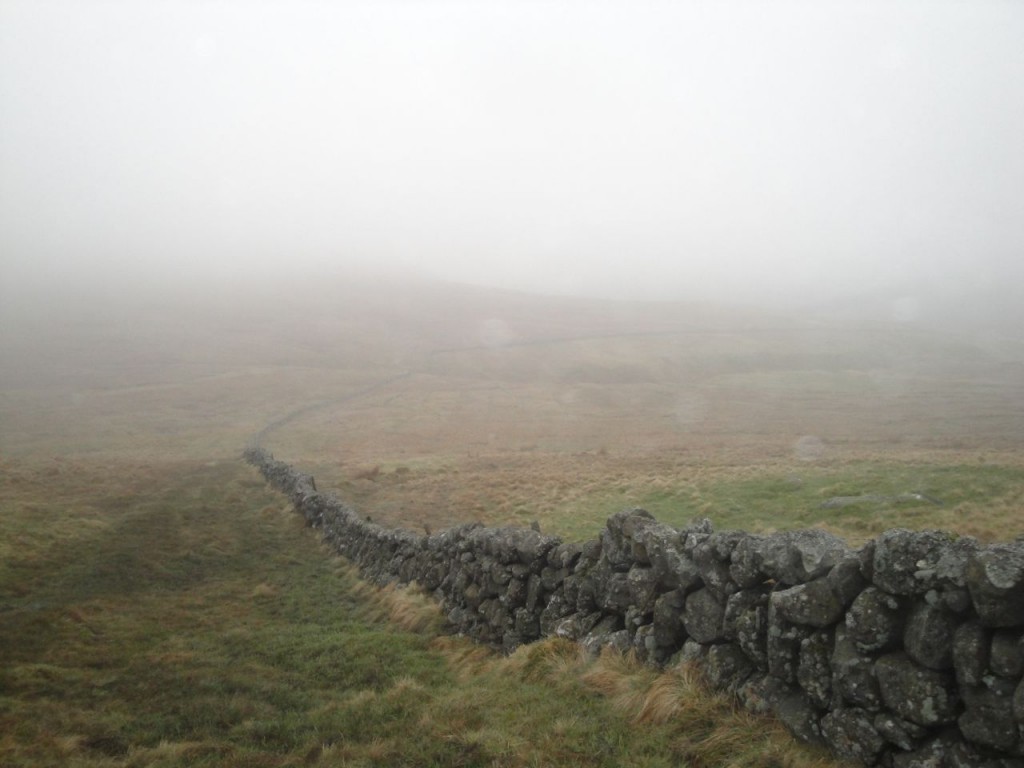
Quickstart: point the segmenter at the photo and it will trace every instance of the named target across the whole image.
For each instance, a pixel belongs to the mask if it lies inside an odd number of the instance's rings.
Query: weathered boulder
[[[656,644],[661,648],[673,648],[679,646],[685,638],[685,629],[682,621],[682,617],[686,601],[685,595],[682,590],[676,589],[660,595],[655,602],[653,614],[653,633]]]
[[[708,649],[704,667],[705,673],[712,685],[717,688],[735,693],[738,689],[755,671],[755,667],[743,651],[736,645],[731,643],[713,645]]]
[[[907,618],[904,634],[904,649],[913,660],[926,667],[937,670],[948,669],[953,666],[953,641],[958,619],[944,604],[931,605],[923,601],[917,601],[911,605]]]
[[[723,628],[724,606],[714,595],[711,590],[704,588],[687,595],[683,622],[687,633],[696,641],[700,643],[713,643],[724,639]]]
[[[832,672],[831,663],[834,647],[834,635],[832,629],[824,629],[815,632],[801,641],[797,672],[797,681],[802,689],[816,706],[825,709],[831,705],[832,697]]]
[[[689,591],[699,585],[701,581],[699,570],[691,557],[683,551],[682,536],[678,530],[662,524],[653,524],[640,528],[636,534],[636,545],[643,547],[644,554],[652,569],[657,581],[669,589],[680,589],[685,592]]]
[[[784,585],[794,585],[803,583],[827,574],[830,569],[849,555],[850,550],[846,543],[831,533],[817,529],[777,533],[767,537],[760,543],[760,570],[767,576]]]
[[[875,714],[873,722],[875,729],[889,742],[906,751],[912,751],[918,747],[930,731],[926,728],[887,712]]]
[[[762,589],[750,589],[737,592],[729,596],[723,618],[723,634],[726,638],[736,641],[740,647],[762,672],[768,670],[767,654],[767,636],[768,594]]]
[[[846,609],[868,584],[861,571],[859,553],[850,553],[837,563],[828,573],[826,577],[832,592]]]
[[[965,710],[957,722],[964,737],[976,744],[1006,751],[1010,750],[1018,744],[1019,738],[1018,728],[1013,709],[1013,697],[1015,685],[1007,681],[994,680],[987,686],[966,686],[961,689]]]
[[[939,588],[964,586],[967,562],[977,547],[977,543],[971,538],[956,539],[948,533],[941,531],[912,531],[901,529],[892,529],[875,538],[871,581],[884,591],[897,595],[921,595],[930,590]]]
[[[875,664],[875,670],[884,703],[889,708],[908,720],[929,727],[953,722],[959,713],[960,703],[955,683],[951,674],[927,669],[913,662],[904,652],[894,652],[881,657]]]
[[[957,627],[953,634],[952,657],[957,680],[962,685],[979,685],[988,672],[991,643],[991,631],[976,622],[967,622]]]
[[[833,624],[842,616],[843,604],[834,593],[827,578],[820,578],[810,582],[772,593],[771,600],[777,612],[788,622],[820,628]]]
[[[776,716],[783,724],[797,739],[806,743],[817,744],[822,742],[820,723],[821,712],[817,709],[803,693],[792,689],[789,693],[781,694],[775,703],[773,711]]]
[[[871,713],[861,709],[850,708],[832,711],[822,718],[820,724],[821,733],[830,748],[838,757],[848,760],[857,760],[868,765],[875,765],[885,745],[885,740],[875,727]]]
[[[1024,629],[998,629],[993,634],[991,643],[990,660],[990,669],[997,675],[1011,679],[1019,679],[1024,673]]]
[[[834,648],[831,663],[833,688],[847,703],[873,711],[880,711],[882,704],[881,690],[875,671],[875,659],[858,650],[844,626],[840,625],[835,630]]]
[[[981,623],[991,627],[1008,627],[1024,625],[1024,542],[1019,541],[1012,544],[996,544],[974,552],[967,565],[967,586]]]
[[[875,587],[867,587],[852,603],[846,615],[845,622],[849,637],[861,651],[867,652],[891,648],[896,646],[901,638],[905,617],[900,600],[893,596]]]
[[[632,607],[640,614],[649,614],[653,611],[658,592],[658,579],[652,568],[634,565],[627,574],[627,583]]]

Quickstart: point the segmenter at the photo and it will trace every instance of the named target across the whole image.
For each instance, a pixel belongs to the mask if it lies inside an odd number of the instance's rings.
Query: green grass
[[[441,618],[425,597],[367,587],[344,562],[326,552],[315,534],[241,462],[141,464],[5,460],[0,478],[0,657],[0,764],[7,766],[540,766],[764,765],[829,766],[820,754],[793,744],[777,725],[735,712],[731,703],[691,682],[681,687],[681,670],[658,673],[623,659],[583,660],[574,645],[555,641],[524,648],[508,659],[437,631]],[[676,712],[682,703],[697,713],[687,718],[649,716],[651,708]]]
[[[734,529],[761,532],[823,526],[857,544],[895,526],[913,529],[939,528],[988,540],[1008,540],[1024,532],[1019,511],[1024,501],[1024,469],[1014,465],[861,460],[829,463],[825,465],[759,466],[703,469],[688,476],[684,471],[674,476],[663,471],[611,481],[574,498],[547,507],[521,502],[516,508],[522,520],[539,519],[544,530],[571,539],[580,540],[598,535],[608,516],[626,507],[643,507],[664,523],[682,527],[695,518],[709,517],[717,529]],[[822,508],[822,503],[833,497],[873,495],[892,497],[915,492],[943,502],[939,505],[927,500],[867,500],[839,508]]]

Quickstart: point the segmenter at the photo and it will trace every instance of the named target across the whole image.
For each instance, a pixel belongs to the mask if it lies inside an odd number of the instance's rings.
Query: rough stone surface
[[[875,727],[871,713],[857,708],[848,708],[834,711],[824,716],[820,724],[821,734],[836,755],[841,758],[851,760],[858,760],[869,765],[874,765],[885,745],[885,740]]]
[[[820,628],[834,624],[843,614],[843,604],[833,592],[827,578],[822,578],[773,593],[771,599],[782,618],[792,623]]]
[[[953,640],[958,621],[956,615],[942,604],[931,605],[923,601],[917,601],[911,607],[907,617],[903,641],[905,650],[912,659],[923,666],[937,670],[944,670],[953,666]]]
[[[687,596],[683,622],[687,633],[696,641],[702,643],[711,643],[720,641],[724,639],[723,625],[724,613],[724,607],[709,589],[701,589]]]
[[[1019,541],[1013,544],[997,544],[978,551],[970,558],[967,567],[967,585],[976,610],[982,624],[993,627],[1008,627],[1024,625],[1024,542]]]
[[[989,663],[991,631],[976,622],[968,622],[960,625],[954,632],[952,651],[953,661],[957,679],[961,685],[976,685],[981,684],[983,677],[988,673]]]
[[[1019,740],[1018,728],[1013,711],[1013,695],[1015,686],[1007,681],[996,681],[992,686],[968,686],[961,689],[965,710],[958,720],[959,729],[965,737],[977,744],[1007,751],[1016,746]]]
[[[906,617],[900,601],[895,597],[875,587],[868,587],[855,599],[845,617],[846,627],[850,638],[860,650],[867,652],[897,647],[902,634],[904,622]]]
[[[883,656],[876,662],[875,669],[883,701],[887,707],[906,719],[923,726],[934,726],[954,722],[959,711],[959,698],[952,675],[927,669],[916,664],[904,653],[897,652]]]

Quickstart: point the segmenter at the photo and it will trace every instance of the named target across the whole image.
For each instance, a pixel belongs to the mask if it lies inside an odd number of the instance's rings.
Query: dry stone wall
[[[890,530],[856,551],[827,531],[809,530],[763,535],[714,530],[706,519],[681,530],[660,523],[641,508],[612,515],[599,538],[578,545],[528,529],[462,525],[429,536],[383,527],[363,518],[331,494],[318,492],[313,478],[275,459],[266,450],[251,446],[245,456],[334,546],[375,583],[416,583],[436,595],[455,629],[480,641],[508,650],[543,637],[568,637],[595,652],[608,645],[658,664],[687,659],[700,665],[714,686],[730,691],[750,710],[775,713],[800,740],[825,744],[839,757],[896,768],[1024,768],[1024,541],[986,546],[939,531]]]

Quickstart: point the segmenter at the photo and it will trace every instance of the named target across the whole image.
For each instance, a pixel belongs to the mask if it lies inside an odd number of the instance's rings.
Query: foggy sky
[[[923,295],[1004,295],[1024,279],[1024,9],[1020,2],[492,2],[94,1],[0,0],[0,296],[40,280],[222,279],[240,273],[329,272],[351,265],[372,265],[458,280],[548,292],[623,297],[727,297],[734,300],[883,295],[913,306]]]

